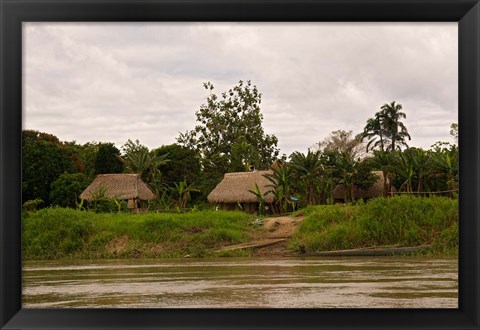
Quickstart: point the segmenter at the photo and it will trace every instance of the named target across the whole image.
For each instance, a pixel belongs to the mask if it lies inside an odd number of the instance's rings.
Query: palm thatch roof
[[[354,199],[364,198],[366,199],[376,197],[383,196],[384,185],[384,181],[382,171],[372,171],[373,174],[377,176],[377,180],[373,184],[368,190],[358,189],[356,186],[354,189]],[[342,184],[338,184],[335,188],[332,193],[332,199],[338,199],[343,200],[345,197],[345,186]]]
[[[249,190],[255,191],[255,183],[257,184],[262,195],[273,188],[267,186],[271,185],[270,181],[263,176],[266,174],[273,174],[271,170],[266,171],[238,172],[225,174],[223,179],[207,197],[208,201],[212,203],[257,203],[258,201],[257,197],[252,193]],[[270,193],[264,197],[265,202],[270,203],[274,202],[274,195]]]
[[[89,200],[96,194],[104,188],[107,197],[124,200],[133,199],[149,200],[154,198],[155,196],[148,186],[143,182],[138,174],[99,174],[95,179],[84,191],[80,196],[81,199]]]

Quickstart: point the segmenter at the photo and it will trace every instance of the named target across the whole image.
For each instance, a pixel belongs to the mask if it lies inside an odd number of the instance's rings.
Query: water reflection
[[[398,257],[341,257],[337,258],[323,258],[241,259],[237,258],[203,259],[60,261],[43,261],[25,262],[23,270],[23,307],[28,308],[254,308],[329,308],[334,307],[351,308],[458,308],[458,263],[456,258]]]

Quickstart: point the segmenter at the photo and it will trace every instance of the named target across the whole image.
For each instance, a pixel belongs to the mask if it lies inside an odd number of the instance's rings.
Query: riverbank
[[[119,213],[115,214],[102,214],[89,211],[81,211],[65,208],[48,208],[33,212],[25,212],[22,219],[23,231],[22,251],[24,259],[60,259],[165,258],[190,256],[195,257],[204,257],[212,250],[223,246],[248,242],[258,230],[252,223],[254,216],[241,212],[209,211],[200,211],[181,214],[177,213],[158,213],[136,214]],[[242,252],[234,255],[246,254]]]
[[[386,199],[382,198],[354,205],[331,205],[311,206],[288,217],[268,218],[258,222],[257,217],[242,212],[200,211],[181,214],[175,213],[121,214],[103,214],[59,208],[49,208],[37,211],[24,213],[22,222],[23,226],[22,248],[24,260],[53,259],[123,259],[188,257],[272,256],[301,255],[327,251],[392,245],[401,247],[430,245],[432,247],[421,252],[439,256],[455,256],[458,252],[458,200],[440,197],[421,198],[417,197],[399,196]]]
[[[444,197],[426,197],[399,196],[392,198],[378,198],[365,203],[360,203],[356,205],[325,205],[308,207],[303,211],[305,218],[301,225],[289,241],[287,247],[290,251],[303,250],[307,254],[314,254],[319,252],[365,248],[384,246],[411,247],[429,245],[429,249],[423,249],[420,253],[441,256],[456,256],[458,252],[458,200]]]

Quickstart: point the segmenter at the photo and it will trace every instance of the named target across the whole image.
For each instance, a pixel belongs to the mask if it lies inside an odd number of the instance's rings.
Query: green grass
[[[152,213],[138,215],[130,214],[101,214],[64,208],[48,208],[37,211],[24,213],[22,221],[23,230],[22,243],[23,258],[28,259],[55,259],[136,258],[181,257],[187,255],[195,257],[210,255],[211,250],[225,245],[242,243],[249,240],[252,229],[249,223],[253,219],[250,215],[240,212],[204,211],[193,212],[184,214]]]
[[[458,200],[441,197],[427,197],[398,196],[391,198],[379,198],[356,205],[332,205],[312,206],[307,208],[303,211],[306,216],[299,229],[289,242],[288,247],[293,250],[298,250],[300,245],[304,245],[307,252],[314,252],[386,245],[412,246],[425,245],[431,245],[429,253],[437,255],[456,255],[458,251]]]
[[[246,250],[213,254],[212,251],[222,246],[247,242],[259,228],[251,225],[254,217],[242,212],[206,211],[197,211],[181,214],[176,213],[118,214],[101,214],[64,208],[48,208],[37,211],[28,211],[23,213],[22,251],[24,259],[85,259],[108,258],[157,258],[190,256],[194,257],[211,256],[250,256],[253,251]],[[400,196],[386,199],[380,198],[355,205],[333,205],[311,206],[301,211],[306,216],[298,230],[289,241],[288,248],[297,251],[302,244],[308,252],[312,252],[397,244],[401,246],[431,245],[430,253],[436,255],[456,255],[458,251],[458,200],[441,197],[432,197],[426,198],[406,196]]]

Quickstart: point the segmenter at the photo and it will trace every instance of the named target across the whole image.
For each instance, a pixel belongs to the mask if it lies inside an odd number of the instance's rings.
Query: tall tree
[[[63,173],[73,173],[78,172],[73,163],[71,154],[59,140],[56,136],[49,134],[30,130],[22,131],[22,198],[23,202],[30,200],[39,199],[43,200],[45,205],[50,205],[50,200],[51,184]]]
[[[402,104],[396,104],[394,101],[389,104],[385,104],[381,107],[381,111],[377,112],[374,118],[368,119],[362,135],[363,139],[368,139],[369,141],[367,145],[367,153],[370,146],[373,144],[373,148],[380,148],[381,151],[388,150],[395,151],[397,147],[404,146],[408,147],[406,139],[410,140],[411,138],[405,125],[401,120],[406,118],[406,114],[402,110]]]
[[[250,81],[246,82],[240,81],[237,85],[227,92],[222,93],[220,97],[213,93],[214,87],[210,82],[204,83],[204,88],[210,92],[206,104],[202,105],[196,113],[196,117],[198,124],[194,129],[180,135],[177,140],[181,145],[192,148],[200,155],[203,171],[217,183],[226,172],[240,170],[239,161],[242,169],[248,165],[252,165],[258,168],[268,169],[279,154],[277,146],[278,141],[275,135],[265,134],[262,124],[263,116],[260,109],[261,95],[256,86],[252,85]]]
[[[377,112],[374,118],[368,119],[362,135],[363,140],[364,138],[369,140],[366,147],[367,154],[372,145],[372,149],[379,148],[380,151],[385,151],[385,141],[386,135],[384,130],[382,126],[382,120],[383,120],[381,112]]]
[[[406,119],[406,114],[400,110],[402,110],[402,104],[396,104],[394,101],[389,104],[385,104],[381,107],[381,111],[383,120],[383,127],[390,141],[390,148],[392,151],[396,150],[396,147],[402,145],[408,147],[406,141],[407,137],[410,141],[411,138],[406,127],[403,122],[399,121],[402,119]]]
[[[95,170],[95,174],[121,173],[122,173],[123,169],[123,163],[120,157],[120,151],[115,147],[113,143],[100,143],[98,149],[94,162]]]

